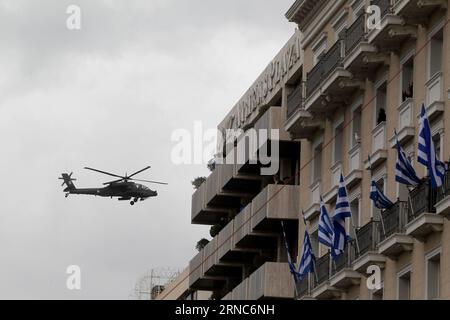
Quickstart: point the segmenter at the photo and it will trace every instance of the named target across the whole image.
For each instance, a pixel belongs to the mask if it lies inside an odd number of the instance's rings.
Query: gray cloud
[[[0,0],[0,160],[1,191],[0,226],[0,298],[127,299],[138,276],[153,267],[170,266],[184,268],[195,253],[194,247],[197,240],[208,234],[208,227],[190,225],[191,178],[209,174],[204,166],[175,166],[170,160],[172,130],[179,128],[192,129],[193,121],[201,119],[205,128],[214,128],[293,32],[293,27],[282,17],[292,1],[202,1],[198,0],[122,1]],[[109,199],[85,197],[64,197],[57,177],[61,172],[74,171],[79,186],[97,186],[108,178],[81,169],[87,165],[119,173],[131,172],[148,164],[152,165],[152,170],[141,176],[169,182],[169,187],[158,186],[159,196],[134,207]],[[82,269],[83,289],[79,292],[69,292],[65,287],[65,268],[71,264],[79,264]],[[78,4],[82,10],[82,31],[68,31],[65,26],[67,4]]]

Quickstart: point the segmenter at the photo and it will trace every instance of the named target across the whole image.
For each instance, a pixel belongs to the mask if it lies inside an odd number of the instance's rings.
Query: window
[[[327,42],[327,38],[325,37],[323,37],[314,48],[313,51],[313,65],[316,65],[318,62],[322,54],[324,54],[326,50]]]
[[[409,268],[409,270],[402,272],[398,275],[398,299],[401,300],[410,300],[411,296],[411,271]]]
[[[344,128],[343,123],[341,123],[335,127],[334,132],[334,149],[333,156],[334,164],[343,160],[343,132]]]
[[[361,106],[358,106],[353,112],[352,131],[352,135],[351,139],[352,143],[352,147],[360,143],[361,131]]]
[[[431,78],[437,73],[442,71],[443,48],[443,29],[441,29],[431,37],[429,49],[429,78]]]
[[[430,300],[431,299],[436,299],[440,297],[440,260],[441,256],[440,251],[429,255],[426,259],[426,298]]]
[[[387,96],[387,89],[386,82],[383,83],[383,84],[376,89],[376,125],[378,125],[381,123],[386,121],[386,116]]]
[[[322,155],[322,144],[320,144],[315,148],[313,150],[314,154],[313,169],[313,184],[321,179]]]
[[[402,70],[401,83],[402,93],[401,91],[402,97],[401,101],[403,102],[409,98],[413,98],[413,90],[414,68],[414,57],[410,57],[404,64],[403,62]]]

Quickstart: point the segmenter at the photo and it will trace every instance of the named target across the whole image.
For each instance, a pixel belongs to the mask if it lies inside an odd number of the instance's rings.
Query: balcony
[[[306,91],[305,110],[312,112],[329,112],[333,110],[344,102],[344,97],[355,89],[353,84],[346,82],[352,78],[351,73],[343,68],[343,41],[339,40],[323,55],[311,71],[307,74]]]
[[[213,277],[205,275],[203,267],[204,267],[204,252],[203,250],[195,256],[189,263],[189,288],[195,290],[200,290],[211,291],[218,288],[222,287],[225,283],[225,278],[221,278]]]
[[[371,5],[378,5],[381,10],[381,21],[379,27],[374,27],[368,34],[368,40],[369,44],[373,45],[386,51],[386,50],[390,51],[400,47],[405,40],[412,37],[417,37],[417,27],[408,25],[405,24],[405,20],[403,18],[392,13],[391,0],[373,0]]]
[[[386,257],[378,253],[378,245],[380,241],[379,228],[379,222],[373,220],[368,223],[356,231],[355,240],[356,260],[354,261],[353,268],[356,271],[365,274],[368,266],[373,265],[377,265],[384,268]]]
[[[191,210],[191,217],[192,223],[197,224],[201,224],[212,225],[217,223],[228,216],[229,212],[226,208],[217,208],[208,206],[206,200],[206,195],[207,185],[205,181],[194,193],[192,197]]]
[[[248,277],[248,294],[249,300],[278,299],[294,299],[295,283],[293,277],[290,272],[288,264],[286,263],[267,262]]]
[[[373,129],[372,134],[372,153],[371,158],[372,168],[376,167],[382,163],[387,159],[388,153],[386,147],[386,122],[381,122]],[[369,161],[365,160],[365,169],[369,169],[370,165]]]
[[[443,94],[443,76],[442,72],[438,72],[433,76],[430,79],[426,84],[427,91],[426,98],[426,108],[428,118],[431,120],[439,116],[444,112],[445,104]]]
[[[248,278],[246,278],[237,286],[232,290],[232,300],[248,300],[248,286],[249,282]]]
[[[296,283],[296,293],[297,297],[296,298],[300,300],[303,299],[304,299],[308,296],[310,291],[309,284],[309,275],[303,279],[303,280]]]
[[[304,87],[302,83],[295,87],[287,97],[287,116],[286,118],[288,119],[294,115],[295,113],[303,108]]]
[[[294,113],[290,116],[285,124],[285,129],[289,132],[292,139],[312,139],[317,132],[324,131],[325,123],[325,119],[321,116],[312,113],[301,108]]]
[[[380,59],[376,60],[372,59],[377,55],[377,50],[375,46],[371,45],[367,42],[366,23],[366,16],[362,13],[355,21],[345,32],[345,58],[343,62],[344,68],[353,74],[355,78],[363,80],[367,74],[371,72],[378,65],[381,60]]]
[[[427,21],[428,17],[433,11],[447,8],[447,1],[445,0],[393,0],[393,11],[395,15],[402,16],[408,23],[413,24],[422,24]]]
[[[437,193],[435,189],[431,188],[428,181],[424,181],[420,185],[410,192],[411,206],[411,210],[409,210],[407,226],[405,226],[406,234],[411,236],[420,241],[424,241],[428,235],[434,232],[442,232],[444,220],[443,216],[436,214],[436,210],[435,207],[437,199]]]
[[[299,143],[292,140],[289,134],[283,127],[286,121],[286,114],[281,107],[270,107],[255,123],[253,127],[246,132],[245,136],[240,138],[236,148],[238,157],[236,168],[238,175],[249,178],[263,174],[260,168],[270,165],[265,158],[269,157],[272,154],[279,155],[279,157],[289,157],[294,155],[299,152]]]
[[[314,279],[313,284],[313,288],[311,294],[312,298],[317,299],[331,299],[340,296],[340,290],[336,288],[331,286],[329,282],[330,274],[330,267],[331,263],[330,254],[327,254],[316,260],[315,269],[316,270]]]
[[[253,199],[252,204],[251,228],[252,232],[279,232],[279,223],[275,224],[274,225],[273,220],[279,221],[284,220],[298,221],[298,216],[300,212],[300,205],[299,201],[300,187],[293,185],[268,185],[264,190]]]
[[[254,176],[238,174],[233,164],[217,164],[215,169],[206,180],[194,193],[192,197],[192,208],[191,215],[192,223],[197,224],[202,224],[211,225],[216,224],[227,218],[232,211],[238,209],[241,205],[241,199],[254,196],[260,189],[261,177],[254,175]]]
[[[357,272],[353,270],[352,265],[355,258],[355,252],[353,243],[349,243],[346,248],[343,254],[336,259],[332,264],[331,272],[330,285],[336,288],[344,290],[350,287],[355,285],[359,285],[361,279],[361,275]]]
[[[362,180],[361,159],[361,147],[360,143],[358,143],[350,149],[349,154],[349,174],[345,177],[346,185],[347,183],[347,188],[350,189],[360,182]]]
[[[379,225],[380,229],[380,236],[379,253],[394,259],[404,252],[412,251],[413,247],[413,238],[405,234],[405,227],[408,215],[409,207],[408,202],[398,201],[390,208],[382,211],[382,223]]]
[[[445,175],[444,183],[442,188],[438,189],[437,194],[437,204],[435,205],[436,211],[437,214],[443,216],[447,218],[450,218],[450,173],[448,170]]]
[[[415,134],[415,129],[413,121],[414,104],[414,100],[412,98],[408,98],[404,101],[403,101],[397,109],[398,111],[398,130],[397,134],[399,143],[403,145],[414,138]],[[390,148],[396,148],[396,140],[394,135],[390,140]]]

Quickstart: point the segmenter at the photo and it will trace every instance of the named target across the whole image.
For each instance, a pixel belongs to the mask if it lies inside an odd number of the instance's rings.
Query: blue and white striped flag
[[[307,274],[310,273],[314,272],[314,264],[315,258],[312,247],[308,231],[305,229],[304,241],[303,242],[302,254],[298,272],[299,277],[299,281],[302,281]]]
[[[284,223],[282,220],[281,223],[282,229],[285,245],[287,253],[287,257],[290,271],[293,276],[295,282],[297,283],[299,280],[299,275],[296,269],[295,263],[292,260],[291,253],[290,255],[290,250],[285,231]]]
[[[335,210],[333,216],[334,235],[333,244],[332,255],[334,259],[344,252],[346,241],[347,243],[348,237],[346,231],[345,224],[346,218],[351,218],[351,211],[348,198],[344,180],[343,176],[341,174]]]
[[[438,157],[436,154],[434,143],[431,135],[431,131],[428,119],[426,113],[425,107],[423,104],[420,116],[419,125],[418,162],[422,164],[428,168],[429,175],[431,179],[431,184],[433,188],[437,188],[442,186],[446,169],[446,165],[438,159]]]
[[[371,186],[370,199],[373,200],[374,206],[379,209],[387,209],[394,205],[393,204],[387,197],[379,188],[375,181],[372,180]]]
[[[331,249],[332,249],[333,245],[333,238],[334,234],[333,227],[325,206],[321,197],[320,202],[320,213],[318,231],[318,241]]]
[[[396,143],[397,153],[398,155],[396,165],[396,181],[402,184],[409,186],[416,186],[421,182],[415,171],[410,161],[406,155],[398,140],[397,134],[395,131]]]

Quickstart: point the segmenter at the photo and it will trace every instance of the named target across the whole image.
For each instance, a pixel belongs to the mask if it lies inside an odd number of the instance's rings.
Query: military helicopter
[[[150,197],[157,197],[157,192],[152,190],[144,185],[133,182],[134,181],[144,182],[165,185],[167,185],[167,183],[155,181],[135,179],[132,177],[150,168],[150,165],[144,168],[128,176],[129,175],[122,176],[93,168],[85,167],[84,169],[96,172],[115,177],[120,179],[108,182],[102,184],[107,187],[97,188],[76,188],[73,182],[77,180],[72,177],[73,172],[69,174],[63,173],[59,179],[64,181],[61,186],[67,185],[64,190],[66,199],[71,194],[75,194],[92,195],[104,197],[118,197],[118,201],[124,201],[131,200],[129,205],[133,205],[139,201],[143,201]]]

